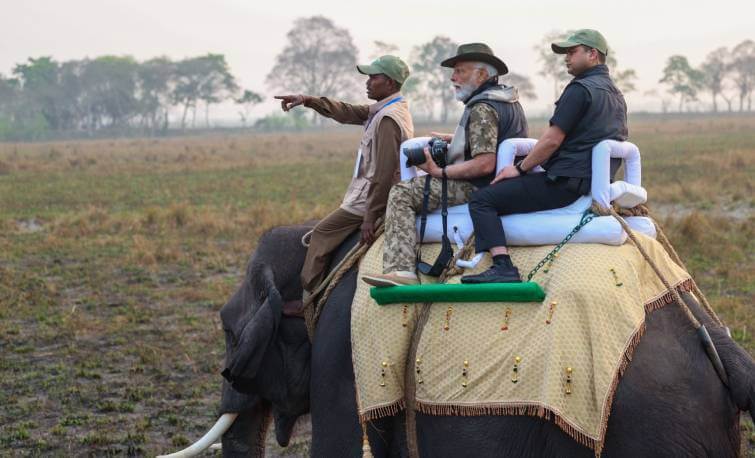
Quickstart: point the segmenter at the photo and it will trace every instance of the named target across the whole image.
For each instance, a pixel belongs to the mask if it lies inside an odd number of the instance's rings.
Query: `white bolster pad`
[[[617,181],[610,184],[610,201],[617,203],[620,207],[627,208],[632,208],[640,204],[647,202],[647,192],[643,187],[634,185],[623,181]]]
[[[507,243],[512,246],[522,246],[555,245],[561,242],[566,236],[581,220],[581,214],[546,214],[531,213],[508,215],[500,218],[506,234]],[[594,218],[586,225],[571,239],[570,243],[598,243],[610,245],[622,245],[626,240],[627,236],[618,222],[611,216],[602,216]],[[458,213],[449,213],[448,217],[449,233],[453,234],[456,227],[461,240],[465,241],[469,238],[473,231],[472,221],[468,214]],[[656,231],[652,220],[647,217],[627,217],[625,219],[632,230],[654,238],[656,237]],[[440,242],[442,234],[441,214],[429,214],[424,243]],[[419,231],[419,222],[416,229]]]
[[[416,137],[402,142],[400,149],[399,157],[400,165],[401,181],[408,180],[416,176],[421,176],[427,174],[423,171],[417,169],[413,166],[407,168],[406,164],[407,157],[404,154],[405,148],[410,148],[423,147],[428,144],[432,137]]]
[[[511,246],[521,246],[554,245],[560,243],[573,228],[580,222],[582,214],[539,215],[534,213],[508,215],[500,218],[506,234],[507,244]],[[626,241],[626,235],[620,225],[612,216],[596,217],[585,226],[572,238],[570,243],[598,243],[612,245],[621,245]],[[448,213],[449,234],[457,228],[461,239],[466,241],[473,232],[472,220],[468,215]],[[428,217],[424,243],[440,242],[442,234],[441,215],[431,213]]]
[[[537,139],[525,138],[511,138],[503,141],[498,148],[497,155],[496,174],[502,170],[505,167],[513,164],[515,160],[515,157],[527,156],[537,142]],[[536,166],[533,170],[533,172],[544,172],[541,166]]]
[[[591,193],[593,200],[605,208],[609,207],[612,199],[610,181],[610,158],[624,158],[624,181],[637,187],[641,187],[641,161],[639,149],[632,142],[622,142],[614,140],[603,140],[592,149],[592,170]]]
[[[626,217],[625,220],[632,231],[638,232],[648,236],[655,239],[657,236],[656,227],[653,220],[648,217]]]

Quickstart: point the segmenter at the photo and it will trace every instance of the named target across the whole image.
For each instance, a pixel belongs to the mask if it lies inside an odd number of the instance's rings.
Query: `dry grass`
[[[57,455],[116,454],[151,455],[184,445],[201,435],[212,421],[218,400],[223,341],[217,312],[240,281],[247,258],[261,233],[269,227],[321,217],[338,204],[349,178],[358,130],[342,129],[320,133],[217,136],[175,139],[107,140],[26,144],[0,144],[0,392],[0,449],[9,454]],[[634,119],[631,125],[633,139],[643,151],[644,176],[655,211],[700,284],[742,345],[755,354],[753,296],[755,290],[753,177],[755,173],[755,118],[721,117],[682,119]],[[418,130],[417,135],[428,132],[436,126]]]

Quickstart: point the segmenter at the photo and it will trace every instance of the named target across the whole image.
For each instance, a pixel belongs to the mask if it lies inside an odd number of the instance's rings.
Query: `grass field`
[[[215,136],[175,139],[109,140],[24,144],[0,144],[0,454],[57,456],[118,454],[151,455],[184,446],[203,434],[216,417],[224,342],[217,312],[239,283],[245,264],[261,233],[270,227],[321,217],[337,206],[348,182],[359,130],[347,129],[312,133]],[[631,138],[643,151],[644,183],[649,192],[650,205],[700,285],[737,340],[751,354],[755,354],[755,157],[755,117],[698,117],[684,119],[642,118],[631,121]],[[751,426],[746,434],[752,444],[755,439]]]

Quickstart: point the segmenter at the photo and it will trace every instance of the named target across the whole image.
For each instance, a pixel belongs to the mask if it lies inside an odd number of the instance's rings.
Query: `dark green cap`
[[[384,74],[400,84],[404,84],[410,73],[409,68],[406,63],[396,56],[390,55],[385,55],[376,59],[370,64],[357,65],[357,70],[361,73],[367,75]]]
[[[551,45],[553,52],[559,54],[566,54],[569,48],[576,46],[583,45],[596,49],[607,56],[608,52],[608,45],[606,40],[601,33],[596,30],[588,29],[580,29],[575,32],[564,41],[553,43]]]
[[[492,50],[487,44],[481,43],[469,43],[460,45],[457,50],[457,55],[447,59],[441,62],[441,66],[453,68],[457,62],[470,61],[486,63],[492,65],[498,72],[500,76],[504,75],[509,72],[506,65],[502,60],[495,56]]]

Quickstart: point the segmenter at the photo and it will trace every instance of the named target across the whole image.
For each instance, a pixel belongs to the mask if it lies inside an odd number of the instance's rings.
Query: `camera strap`
[[[447,217],[448,213],[447,208],[448,201],[447,179],[444,175],[441,179],[441,195],[442,237],[442,247],[438,257],[432,265],[421,260],[421,248],[426,230],[427,214],[429,203],[431,176],[427,175],[425,179],[422,204],[420,216],[420,236],[419,245],[417,249],[417,256],[416,265],[419,272],[425,275],[439,277],[453,258],[453,249],[447,235]]]

